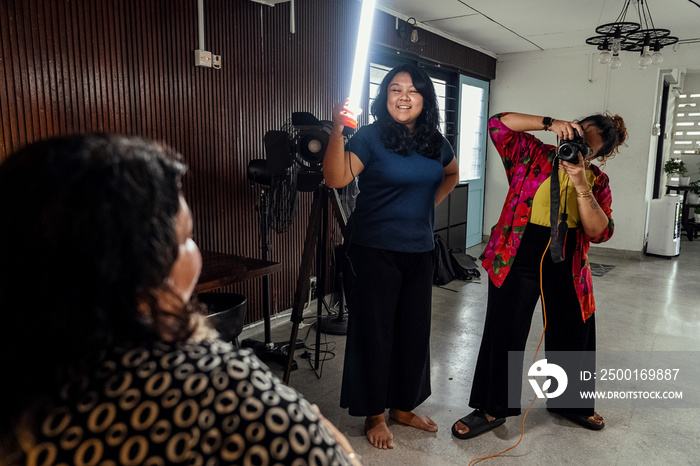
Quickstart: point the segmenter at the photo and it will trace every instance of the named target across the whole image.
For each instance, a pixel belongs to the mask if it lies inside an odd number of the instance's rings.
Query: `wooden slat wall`
[[[342,99],[349,88],[355,36],[361,3],[353,0],[304,0],[296,2],[296,34],[289,33],[289,2],[270,7],[245,0],[205,0],[205,48],[222,57],[222,70],[194,67],[194,50],[198,47],[197,0],[3,0],[0,4],[0,123],[0,159],[27,143],[50,136],[85,131],[103,131],[135,134],[169,143],[183,154],[190,168],[184,180],[184,190],[195,216],[195,238],[201,248],[261,257],[256,206],[259,190],[248,182],[245,170],[252,159],[265,157],[262,140],[266,131],[280,128],[294,111],[307,111],[328,120],[333,103]],[[303,192],[291,232],[280,235],[270,232],[271,249],[269,259],[284,263],[284,271],[272,276],[273,313],[291,308],[312,194]],[[227,288],[248,296],[248,322],[262,319],[261,279]],[[477,53],[434,35],[431,46],[468,54]],[[375,23],[375,37],[389,21]],[[331,243],[342,241],[334,229]]]

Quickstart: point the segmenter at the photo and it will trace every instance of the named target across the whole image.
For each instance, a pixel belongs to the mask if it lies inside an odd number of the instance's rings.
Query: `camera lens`
[[[568,142],[566,142],[561,144],[558,150],[558,155],[560,159],[571,163],[578,163],[578,152],[579,148],[578,145]]]

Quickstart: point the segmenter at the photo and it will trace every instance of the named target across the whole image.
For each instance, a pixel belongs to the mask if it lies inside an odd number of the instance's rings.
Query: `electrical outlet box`
[[[195,50],[195,66],[204,67],[212,67],[212,53],[208,51],[200,50]]]
[[[221,55],[212,55],[212,67],[215,69],[221,69]]]

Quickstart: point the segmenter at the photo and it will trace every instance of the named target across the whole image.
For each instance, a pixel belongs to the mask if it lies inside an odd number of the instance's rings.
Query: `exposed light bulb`
[[[619,38],[614,38],[613,41],[611,50],[612,50],[613,55],[615,55],[619,53],[621,49],[621,39]]]
[[[621,59],[616,55],[612,57],[609,63],[609,67],[612,69],[618,69],[621,65]]]
[[[649,47],[644,45],[642,54],[640,56],[639,63],[640,67],[646,68],[652,61],[651,55],[649,51]]]
[[[601,52],[599,56],[599,63],[603,64],[607,64],[611,62],[612,55],[609,51],[605,50],[606,51]]]
[[[415,26],[413,26],[411,34],[410,39],[412,43],[416,43],[418,40],[418,28]]]
[[[655,51],[651,56],[652,64],[657,65],[661,64],[663,61],[663,56],[660,51]]]

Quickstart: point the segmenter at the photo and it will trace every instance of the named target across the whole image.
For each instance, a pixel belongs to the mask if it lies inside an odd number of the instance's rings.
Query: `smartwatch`
[[[551,126],[554,121],[554,119],[550,117],[545,116],[542,121],[543,127],[544,125],[544,130],[547,131],[549,130]]]

